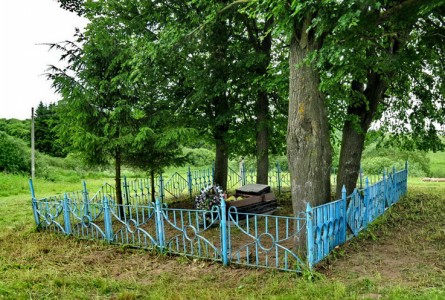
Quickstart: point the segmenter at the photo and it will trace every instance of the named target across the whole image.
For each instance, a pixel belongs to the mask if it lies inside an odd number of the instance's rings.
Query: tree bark
[[[216,146],[215,169],[215,176],[214,180],[216,184],[218,184],[225,192],[227,189],[228,165],[228,146],[223,138],[216,138]]]
[[[268,94],[265,87],[261,85],[257,94],[255,109],[256,111],[256,146],[257,172],[256,183],[261,184],[268,184],[269,156],[270,127],[269,104]],[[257,76],[260,77],[267,76],[267,69],[271,60],[272,38],[270,30],[274,22],[272,17],[265,22],[263,32],[268,34],[261,40],[258,36],[255,38],[252,32],[252,28],[249,32],[254,43],[254,47],[258,55],[262,56],[262,59],[256,71]]]
[[[316,206],[330,201],[330,172],[332,156],[332,150],[330,141],[327,112],[323,95],[319,90],[320,77],[317,71],[305,62],[308,53],[317,49],[318,46],[308,27],[312,18],[308,18],[300,25],[296,25],[291,41],[289,62],[290,66],[289,117],[287,135],[287,145],[288,161],[291,179],[291,186],[293,209],[295,215],[305,211],[307,203]]]
[[[366,89],[363,91],[363,86],[353,82],[353,90],[362,92],[365,100],[358,104],[354,103],[349,106],[347,112],[349,116],[353,116],[344,122],[342,140],[340,153],[339,168],[337,176],[336,198],[340,200],[343,185],[345,185],[347,195],[351,194],[356,186],[359,172],[362,154],[364,147],[366,134],[375,115],[379,103],[382,99],[383,95],[386,90],[386,84],[379,74],[372,72],[368,74]]]
[[[121,178],[121,165],[122,163],[120,150],[116,150],[115,157],[115,182],[116,200],[116,204],[119,205],[119,213],[121,217],[124,216],[123,199],[122,195]]]
[[[256,138],[256,145],[257,167],[257,172],[256,183],[261,184],[268,184],[269,154],[268,156],[269,144],[269,127],[268,104],[268,98],[267,93],[263,91],[259,91],[256,106],[256,118],[257,116],[256,125],[257,129]]]
[[[215,86],[218,86],[215,94],[211,100],[214,111],[215,118],[212,126],[212,131],[216,146],[215,165],[215,176],[214,180],[223,190],[227,189],[228,160],[229,152],[227,137],[230,126],[230,100],[226,86],[229,76],[227,50],[230,33],[224,17],[219,14],[212,30],[212,36],[211,40],[215,42],[211,52],[211,60],[212,64],[210,70],[212,71],[210,76],[213,77]]]

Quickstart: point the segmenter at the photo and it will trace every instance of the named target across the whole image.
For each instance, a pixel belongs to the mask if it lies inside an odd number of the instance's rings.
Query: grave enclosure
[[[167,183],[186,194],[192,194],[213,181],[209,170],[191,172],[189,168],[188,175],[180,177],[188,177],[187,184],[181,187],[176,172],[166,182],[162,177],[157,179],[158,191],[164,185],[164,197],[158,197],[155,203],[149,202],[150,190],[146,180],[123,180],[123,205],[116,204],[114,187],[105,183],[101,189],[91,196],[84,181],[82,190],[55,196],[39,198],[35,196],[33,183],[30,179],[34,220],[39,229],[91,240],[100,240],[115,244],[126,245],[217,261],[225,265],[234,264],[299,272],[304,268],[311,267],[323,259],[337,246],[352,238],[406,194],[408,170],[406,165],[405,170],[385,172],[371,184],[367,177],[350,196],[343,192],[342,198],[313,208],[308,204],[307,209],[296,216],[285,216],[261,214],[243,211],[236,206],[222,200],[220,206],[213,206],[211,210],[202,210],[170,207],[161,200],[167,198],[166,194],[180,193],[173,190],[169,191]],[[247,173],[242,171],[228,176],[239,176],[231,181],[237,181],[238,187],[249,183]],[[305,257],[298,257],[296,249],[299,245],[304,245],[307,250]],[[284,175],[276,172],[268,177],[275,176],[275,182]]]

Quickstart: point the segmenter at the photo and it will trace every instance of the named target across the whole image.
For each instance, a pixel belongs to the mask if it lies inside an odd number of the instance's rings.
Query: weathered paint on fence
[[[35,222],[40,229],[87,239],[108,241],[110,243],[128,245],[150,249],[156,248],[163,251],[219,261],[225,265],[229,263],[299,272],[306,263],[310,267],[323,259],[336,247],[357,234],[406,194],[408,170],[406,165],[405,170],[383,174],[382,180],[370,185],[369,179],[365,179],[364,189],[356,189],[348,197],[344,188],[341,199],[313,208],[308,203],[307,210],[296,217],[238,213],[234,206],[227,210],[224,200],[220,208],[215,206],[209,211],[203,210],[170,208],[159,199],[154,203],[148,202],[149,194],[144,181],[135,181],[131,183],[124,178],[125,205],[115,204],[115,192],[113,186],[105,185],[90,198],[84,181],[82,191],[73,192],[62,195],[36,199],[33,184],[30,180],[33,213]],[[306,248],[306,258],[299,257],[296,249]],[[178,187],[191,190],[190,185]]]

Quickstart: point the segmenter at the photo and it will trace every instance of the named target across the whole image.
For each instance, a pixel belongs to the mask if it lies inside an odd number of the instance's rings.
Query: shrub
[[[11,136],[0,130],[0,171],[14,173],[26,172],[30,170],[30,152],[25,142],[17,138]]]
[[[397,170],[403,169],[407,160],[409,163],[409,175],[418,177],[427,176],[430,172],[430,161],[425,151],[411,151],[385,147],[386,148],[379,148],[374,145],[370,145],[364,152],[362,160],[362,166],[365,174],[381,174],[384,169],[395,166]]]
[[[213,151],[203,148],[184,148],[183,151],[185,155],[186,155],[188,159],[190,164],[197,167],[207,166],[212,165],[213,162],[215,158],[215,154]]]

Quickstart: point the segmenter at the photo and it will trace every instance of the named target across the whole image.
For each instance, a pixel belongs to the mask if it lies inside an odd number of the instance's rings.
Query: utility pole
[[[31,130],[31,172],[32,180],[36,179],[35,178],[35,146],[34,119],[34,107],[32,107]]]

